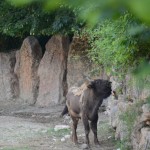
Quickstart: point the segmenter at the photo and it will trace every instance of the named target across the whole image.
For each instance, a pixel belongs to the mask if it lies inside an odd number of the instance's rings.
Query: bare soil
[[[79,144],[75,145],[71,140],[69,136],[71,135],[71,124],[71,120],[69,116],[65,116],[64,118],[60,118],[61,111],[63,110],[64,105],[55,106],[47,108],[41,108],[29,106],[14,106],[0,106],[0,149],[3,150],[79,150],[83,149],[84,137],[84,131],[83,126],[80,120],[77,131],[78,135]],[[90,139],[91,145],[90,150],[116,150],[115,146],[114,133],[113,129],[109,125],[108,116],[101,112],[99,113],[98,134],[100,143],[100,147],[96,147],[93,142],[93,135],[90,131]],[[69,129],[63,129],[56,132],[54,129],[56,125],[69,125],[70,127]]]

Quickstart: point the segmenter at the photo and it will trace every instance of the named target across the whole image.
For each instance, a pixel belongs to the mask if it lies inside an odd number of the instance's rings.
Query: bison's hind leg
[[[77,132],[76,132],[79,119],[72,116],[71,117],[73,122],[72,131],[72,141],[76,144],[78,144]]]
[[[89,143],[90,145],[89,138],[90,128],[88,119],[86,115],[82,115],[82,119],[85,131],[85,143],[89,146],[90,146]]]
[[[94,143],[97,145],[99,145],[99,143],[97,135],[97,126],[98,118],[98,114],[95,114],[97,115],[93,118],[95,119],[91,121],[90,126],[92,131],[94,135]]]

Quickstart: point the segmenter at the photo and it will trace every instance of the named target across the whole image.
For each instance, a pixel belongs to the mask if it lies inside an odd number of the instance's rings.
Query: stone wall
[[[20,50],[16,51],[15,50],[9,53],[0,53],[0,103],[5,105],[10,104],[10,101],[13,101],[14,105],[16,103],[23,104],[40,106],[44,107],[64,102],[65,97],[67,90],[67,62],[69,46],[69,38],[60,35],[56,35],[49,40],[46,45],[46,50],[43,57],[42,54],[42,49],[38,41],[35,37],[31,36],[27,37],[23,42]]]

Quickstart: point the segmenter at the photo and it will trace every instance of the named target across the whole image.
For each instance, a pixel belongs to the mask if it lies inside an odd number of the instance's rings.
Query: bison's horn
[[[85,75],[84,73],[82,74],[85,79],[90,82],[93,80],[87,75]]]
[[[90,82],[94,81],[88,77],[84,78]]]

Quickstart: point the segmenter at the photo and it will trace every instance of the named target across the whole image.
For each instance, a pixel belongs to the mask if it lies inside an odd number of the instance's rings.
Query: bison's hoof
[[[72,141],[76,146],[78,144],[78,140],[72,140]]]
[[[79,144],[77,140],[76,142],[73,143],[76,145],[78,145]]]
[[[100,145],[100,143],[99,142],[95,142],[95,145]]]
[[[89,145],[87,144],[82,144],[81,147],[83,150],[85,149],[89,149]]]
[[[98,148],[100,147],[100,144],[96,144],[95,147]]]
[[[95,147],[99,148],[100,146],[100,144],[98,140],[97,142],[93,142],[95,143]]]

